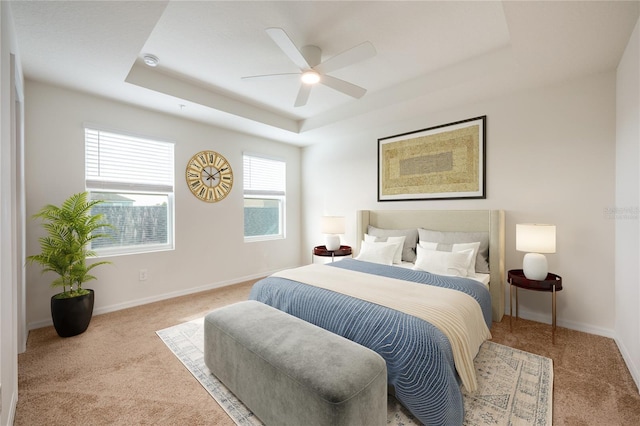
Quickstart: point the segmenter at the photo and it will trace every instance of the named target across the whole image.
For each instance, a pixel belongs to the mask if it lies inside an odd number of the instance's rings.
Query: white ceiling
[[[436,110],[512,90],[557,82],[616,68],[640,12],[640,1],[473,1],[467,2],[445,1],[280,1],[11,1],[23,70],[26,77],[237,130],[302,146],[357,131],[365,122],[383,123],[398,119],[418,103],[424,109]],[[373,43],[378,55],[330,74],[368,89],[366,96],[356,100],[322,85],[313,87],[307,106],[293,108],[300,82],[294,77],[270,80],[241,80],[245,76],[299,71],[264,31],[269,27],[282,27],[298,47],[314,44],[322,49],[322,61],[365,41]],[[148,68],[141,60],[147,52],[161,59],[158,68]]]

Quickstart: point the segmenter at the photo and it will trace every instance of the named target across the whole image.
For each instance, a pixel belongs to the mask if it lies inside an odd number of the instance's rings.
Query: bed
[[[369,226],[385,229],[398,229],[423,228],[446,232],[488,232],[488,256],[490,276],[489,287],[492,303],[492,320],[499,322],[504,315],[506,278],[505,273],[505,213],[501,210],[360,210],[356,214],[357,233],[355,253],[359,253],[361,241]]]
[[[431,211],[367,210],[357,212],[357,241],[354,259],[346,259],[326,265],[309,265],[280,272],[255,283],[249,298],[260,301],[368,347],[381,355],[387,363],[388,381],[396,398],[425,425],[449,425],[462,424],[464,413],[461,385],[472,392],[476,385],[473,359],[483,341],[490,337],[491,320],[500,320],[504,312],[504,212],[495,210],[451,210]],[[403,264],[379,264],[364,256],[371,245],[365,239],[373,234],[394,235],[413,229],[422,231],[416,238],[448,238],[452,235],[486,235],[486,263],[488,279],[483,282],[461,276],[453,277],[430,273],[406,267],[412,251],[424,253],[423,248],[411,249],[411,238],[403,239],[410,245],[401,244]],[[428,244],[428,241],[418,240],[414,244]],[[423,261],[414,257],[415,266]],[[390,245],[381,243],[378,248]]]

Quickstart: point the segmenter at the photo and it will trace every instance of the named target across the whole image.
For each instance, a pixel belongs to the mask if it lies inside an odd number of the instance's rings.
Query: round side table
[[[515,286],[516,312],[516,320],[518,317],[518,288],[537,291],[550,292],[552,293],[552,342],[555,343],[556,315],[556,292],[562,290],[562,278],[556,274],[548,273],[547,277],[543,280],[531,280],[525,277],[522,269],[508,270],[508,281],[510,285],[509,289],[510,313],[510,329],[512,329],[512,290]]]
[[[352,256],[352,248],[349,246],[341,245],[339,249],[335,250],[327,250],[323,244],[322,246],[317,246],[313,248],[312,253],[312,264],[315,256],[326,257],[331,257],[331,262],[334,262],[335,257]]]

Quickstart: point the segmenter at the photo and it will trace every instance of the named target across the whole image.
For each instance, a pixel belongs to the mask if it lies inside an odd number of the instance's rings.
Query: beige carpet
[[[552,361],[548,358],[518,350],[492,342],[486,341],[482,346],[474,361],[478,382],[478,391],[470,393],[463,390],[465,416],[463,426],[551,426],[553,371]],[[204,360],[204,322],[201,318],[157,331],[158,335],[188,370],[235,421],[238,426],[263,426],[262,422],[213,375],[206,366]],[[392,396],[388,397],[387,424],[391,426],[405,426],[422,424]]]
[[[35,330],[30,333],[26,353],[19,355],[19,397],[14,425],[235,425],[193,376],[185,373],[184,367],[157,336],[155,331],[204,316],[209,310],[248,298],[251,282],[94,317],[88,330],[82,335],[64,339],[58,337],[52,327]],[[554,366],[554,398],[553,415],[554,425],[635,425],[640,417],[640,396],[613,340],[560,328],[556,335],[556,345],[551,345],[550,326],[519,319],[511,334],[506,316],[501,323],[494,324],[491,330],[495,342],[552,358]]]

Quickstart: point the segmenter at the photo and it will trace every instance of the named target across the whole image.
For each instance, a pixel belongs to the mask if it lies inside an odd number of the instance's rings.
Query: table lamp
[[[345,218],[336,216],[323,216],[321,224],[321,231],[325,236],[325,246],[327,250],[332,251],[338,250],[340,247],[340,238],[339,234],[345,234]]]
[[[543,253],[556,253],[556,226],[547,224],[516,224],[516,250],[526,252],[523,261],[523,273],[527,279],[542,281],[546,279],[548,272],[548,265],[546,257]]]

